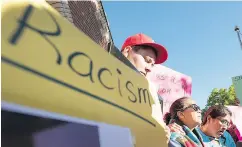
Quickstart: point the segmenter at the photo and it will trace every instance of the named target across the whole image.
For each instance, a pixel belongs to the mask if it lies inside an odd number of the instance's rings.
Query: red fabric
[[[242,141],[242,137],[238,129],[236,127],[235,131],[235,135],[236,134],[239,141]]]

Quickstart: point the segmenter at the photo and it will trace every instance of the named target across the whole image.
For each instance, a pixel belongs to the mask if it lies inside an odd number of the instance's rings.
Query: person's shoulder
[[[210,141],[209,137],[205,134],[204,134],[200,128],[201,127],[196,127],[195,129],[199,134],[199,135],[203,141],[204,142],[209,142]]]
[[[229,132],[225,131],[223,134],[223,135],[225,139],[225,144],[226,146],[235,147],[236,145],[232,137]],[[222,141],[223,139],[221,136],[219,140]]]
[[[184,135],[183,135],[180,133],[176,132],[172,132],[170,138],[172,140],[184,140],[185,139]]]
[[[170,140],[168,146],[171,147],[181,147],[182,146],[182,142],[185,142],[185,139],[183,135],[177,132],[172,132],[170,138]]]
[[[203,131],[199,128],[201,127],[196,127],[195,129],[200,135],[204,137],[209,137],[207,135],[203,133]]]
[[[233,139],[230,133],[226,131],[223,133],[223,135],[226,139],[227,141],[227,139],[232,140],[233,140]],[[222,138],[221,136],[220,138]]]
[[[230,136],[231,135],[227,132],[229,131],[224,131],[224,134],[222,135],[226,136]]]

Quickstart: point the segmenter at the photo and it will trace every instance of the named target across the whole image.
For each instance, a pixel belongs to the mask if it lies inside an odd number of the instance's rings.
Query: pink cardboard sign
[[[173,70],[164,66],[160,65],[155,65],[150,74],[149,72],[148,78],[151,82],[155,84],[157,89],[158,89],[158,93],[163,99],[163,115],[167,113],[165,112],[169,112],[169,109],[172,103],[176,100],[182,97],[187,96],[191,96],[192,82],[192,81],[191,77],[188,76]]]

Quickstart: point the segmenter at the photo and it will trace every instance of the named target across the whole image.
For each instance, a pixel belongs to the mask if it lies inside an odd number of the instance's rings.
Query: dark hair
[[[152,49],[154,52],[157,58],[158,54],[158,53],[156,49],[150,46],[146,45],[135,45],[131,47],[133,48],[132,49],[136,52],[141,49]]]
[[[172,103],[171,107],[170,108],[169,113],[166,113],[164,117],[164,121],[166,124],[167,125],[168,125],[171,119],[175,119],[179,120],[179,118],[177,118],[177,112],[180,111],[181,111],[186,107],[187,101],[188,100],[192,99],[188,97],[183,97],[179,99],[178,99]]]
[[[222,105],[214,105],[216,106],[211,106],[205,113],[203,117],[202,125],[205,125],[207,121],[207,117],[210,116],[213,118],[222,117],[226,117],[224,116],[228,115],[232,116],[232,112],[226,107]]]
[[[164,116],[164,121],[166,125],[168,125],[171,119],[171,113],[167,112]]]

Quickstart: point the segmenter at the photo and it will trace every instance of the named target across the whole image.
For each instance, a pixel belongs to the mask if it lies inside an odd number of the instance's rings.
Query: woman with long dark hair
[[[201,138],[199,133],[198,132],[196,127],[201,124],[201,111],[200,109],[191,98],[187,97],[184,97],[177,100],[171,105],[169,113],[165,115],[165,116],[164,120],[167,125],[174,123],[180,126],[185,133],[183,133],[180,131],[172,132],[170,138],[168,146],[171,147],[197,147],[204,146]]]

